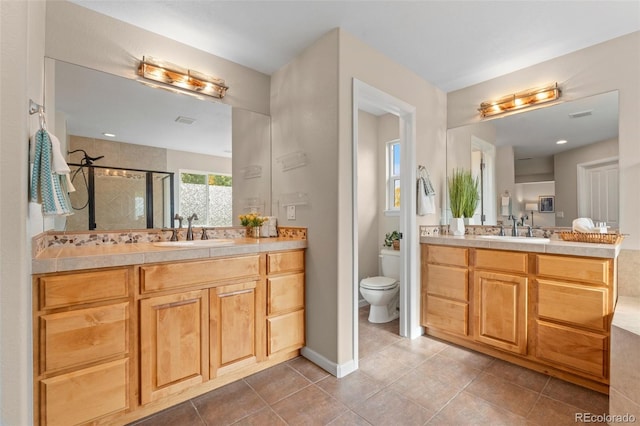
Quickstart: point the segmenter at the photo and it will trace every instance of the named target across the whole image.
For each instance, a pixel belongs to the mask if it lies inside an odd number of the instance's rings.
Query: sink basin
[[[550,239],[546,238],[538,237],[509,236],[487,235],[480,235],[476,238],[506,242],[527,243],[542,244],[550,243]]]
[[[154,242],[153,245],[159,247],[173,247],[198,248],[215,247],[233,244],[235,240],[231,239],[211,239],[207,240],[180,241],[174,241]]]

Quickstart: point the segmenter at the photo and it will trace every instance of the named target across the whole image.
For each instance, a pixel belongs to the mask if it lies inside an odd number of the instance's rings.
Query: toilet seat
[[[360,284],[361,288],[372,290],[387,290],[392,289],[396,287],[398,283],[396,279],[380,276],[375,277],[371,277],[363,279]]]

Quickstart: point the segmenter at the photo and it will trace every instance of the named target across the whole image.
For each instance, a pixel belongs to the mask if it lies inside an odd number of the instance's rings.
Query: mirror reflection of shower
[[[496,150],[495,146],[473,135],[471,136],[471,169],[473,177],[478,179],[478,186],[480,194],[480,201],[472,219],[474,224],[496,223],[497,215],[496,211],[497,207],[496,203],[497,195],[495,192],[496,182],[495,183],[496,176],[495,165]]]
[[[72,169],[71,180],[76,188],[75,192],[69,194],[75,214],[68,217],[65,230],[116,230],[171,227],[174,212],[173,195],[173,184],[174,174],[170,172],[120,168],[94,165],[93,162],[100,160],[103,156],[90,157],[82,148],[68,153],[82,152],[84,156],[79,163],[68,163]]]

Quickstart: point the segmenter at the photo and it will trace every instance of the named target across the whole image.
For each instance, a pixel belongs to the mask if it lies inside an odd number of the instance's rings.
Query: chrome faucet
[[[508,218],[508,220],[512,220],[513,221],[512,232],[512,236],[518,236],[518,228],[517,230],[518,223],[518,219],[516,216],[512,215],[511,214]]]
[[[174,217],[174,220],[178,220],[179,224],[178,228],[182,228],[182,223],[184,218],[178,214],[176,213]]]
[[[533,237],[533,233],[532,228],[530,225],[527,225],[527,232],[526,236],[529,237]]]
[[[500,223],[500,227],[499,236],[505,236],[505,232],[504,225],[503,223]]]
[[[198,217],[196,213],[193,213],[192,215],[187,218],[188,224],[187,236],[186,237],[187,241],[193,241],[192,221],[194,220],[198,220]]]

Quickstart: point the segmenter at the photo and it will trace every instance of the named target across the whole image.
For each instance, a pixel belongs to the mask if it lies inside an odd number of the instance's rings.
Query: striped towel
[[[31,140],[35,144],[34,151],[34,163],[31,176],[30,193],[30,201],[42,204],[43,215],[69,215],[73,214],[68,194],[67,183],[67,179],[65,174],[57,174],[52,169],[53,156],[52,151],[52,144],[48,132],[43,129],[39,129]]]

